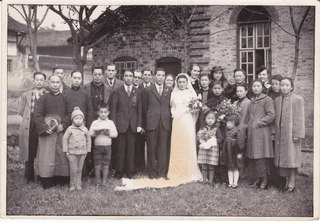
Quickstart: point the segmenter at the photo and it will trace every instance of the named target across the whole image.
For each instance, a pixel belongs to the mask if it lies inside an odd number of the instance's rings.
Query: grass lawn
[[[107,186],[103,187],[96,187],[90,182],[84,182],[82,191],[69,192],[67,186],[63,187],[54,187],[44,191],[39,184],[35,183],[25,184],[23,177],[23,166],[17,162],[17,158],[18,148],[8,147],[7,195],[7,215],[94,215],[117,216],[226,216],[285,217],[313,217],[313,153],[303,153],[303,162],[300,174],[297,178],[296,189],[294,193],[290,194],[280,192],[275,188],[261,191],[254,189],[247,185],[247,181],[240,181],[239,189],[229,189],[224,186],[218,186],[212,187],[206,184],[200,183],[191,183],[174,188],[156,189],[147,189],[132,191],[114,191],[115,186],[120,185],[121,181],[113,179],[110,179]]]

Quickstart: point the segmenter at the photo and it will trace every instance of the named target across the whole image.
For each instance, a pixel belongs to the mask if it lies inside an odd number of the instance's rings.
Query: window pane
[[[246,64],[242,64],[241,68],[244,69],[247,73],[247,65]]]
[[[252,81],[253,81],[253,76],[252,75],[248,75],[247,77],[249,85],[251,85]]]
[[[246,27],[242,26],[241,29],[241,36],[246,36]]]
[[[248,52],[248,62],[253,62],[253,52]]]
[[[262,37],[258,37],[257,40],[258,38],[257,44],[258,49],[259,48],[263,47],[262,42]]]
[[[267,36],[268,37],[264,37],[264,47],[269,47],[269,37]]]
[[[246,38],[241,38],[241,48],[247,48]]]
[[[259,25],[257,25],[257,35],[260,36],[264,33],[262,33],[263,29],[263,26]]]
[[[241,56],[242,60],[243,63],[247,62],[246,53],[247,52],[241,52]]]
[[[253,36],[253,26],[248,26],[248,36]]]
[[[253,64],[248,64],[248,74],[253,74]]]
[[[248,40],[248,48],[253,48],[253,37],[249,37]]]
[[[269,35],[269,24],[264,24],[264,33],[265,35]]]

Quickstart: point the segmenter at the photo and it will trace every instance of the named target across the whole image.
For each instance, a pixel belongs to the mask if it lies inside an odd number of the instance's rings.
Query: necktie
[[[114,85],[112,84],[112,80],[110,80],[110,86]]]
[[[163,85],[159,86],[159,91],[160,97],[162,94],[162,90],[163,92],[162,87],[162,86]]]
[[[130,86],[127,86],[127,93],[130,98],[131,91]]]

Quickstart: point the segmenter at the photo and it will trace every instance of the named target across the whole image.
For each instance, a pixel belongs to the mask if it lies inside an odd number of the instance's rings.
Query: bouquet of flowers
[[[199,147],[203,149],[209,149],[213,146],[217,146],[217,143],[215,137],[216,132],[217,128],[209,129],[206,127],[202,129],[197,133],[197,139],[200,143]]]
[[[201,95],[198,95],[198,97],[192,99],[189,104],[188,106],[190,110],[190,112],[197,112],[201,109],[203,104],[202,105],[201,99]]]
[[[241,112],[241,108],[236,105],[231,103],[231,100],[223,100],[220,104],[219,103],[215,109],[217,113],[217,115],[219,119],[223,119],[225,116],[230,115],[237,115],[239,117]]]

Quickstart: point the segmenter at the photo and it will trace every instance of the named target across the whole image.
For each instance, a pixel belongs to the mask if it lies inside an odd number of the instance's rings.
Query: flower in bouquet
[[[200,95],[197,97],[192,99],[190,102],[188,107],[189,107],[191,112],[195,111],[193,112],[195,112],[199,111],[202,107],[203,105],[201,101],[201,95]]]
[[[218,119],[222,119],[226,116],[231,115],[235,115],[240,116],[241,110],[241,108],[236,105],[231,103],[231,100],[223,100],[220,104],[219,103],[215,109],[217,113]]]
[[[215,135],[215,131],[211,129],[209,129],[206,127],[200,130],[199,131],[197,134],[197,138],[199,141],[203,141],[205,142],[207,141]]]

